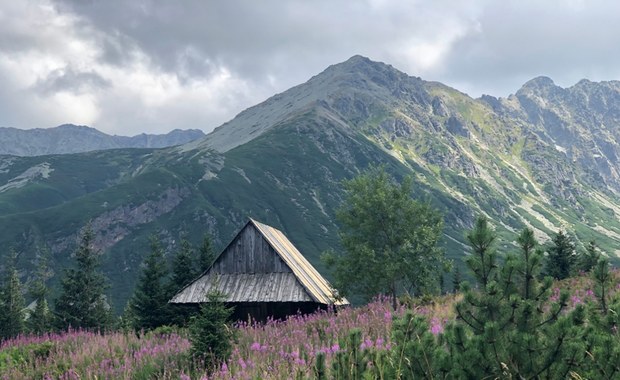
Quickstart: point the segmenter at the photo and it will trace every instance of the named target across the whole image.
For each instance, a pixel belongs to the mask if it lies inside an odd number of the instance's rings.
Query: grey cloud
[[[330,0],[188,1],[146,0],[126,1],[34,0],[44,10],[33,16],[24,6],[13,5],[13,13],[3,19],[0,11],[0,54],[10,58],[13,71],[47,75],[31,86],[32,81],[16,81],[13,87],[6,85],[4,93],[23,91],[23,102],[33,99],[48,107],[62,101],[73,103],[62,96],[46,103],[57,91],[67,91],[91,106],[88,115],[108,132],[128,130],[133,134],[153,129],[197,127],[208,131],[255,103],[308,79],[328,66],[358,54],[389,63],[411,75],[443,82],[476,97],[484,93],[505,97],[534,76],[547,75],[561,85],[569,85],[584,77],[594,80],[620,79],[618,40],[620,25],[615,19],[620,12],[620,4],[602,0],[497,1],[491,0],[460,1],[456,0],[412,1],[366,0],[334,1]],[[63,70],[41,74],[41,64],[33,70],[15,70],[14,61],[28,65],[31,51],[37,57],[50,58],[56,68],[58,60],[67,67]],[[49,22],[51,33],[38,31],[33,25],[45,25],[40,20],[53,16],[47,11],[49,2],[55,5],[53,11],[65,18],[59,23]],[[14,106],[0,121],[15,120],[27,123],[35,119],[14,114],[20,109],[36,110],[36,105]],[[82,61],[67,45],[67,39],[88,45],[88,57]],[[420,65],[427,54],[438,56]],[[415,44],[421,44],[423,49],[415,50]],[[231,76],[223,79],[222,72]],[[445,43],[437,48],[437,41]]]
[[[65,91],[75,94],[79,94],[93,92],[110,87],[112,84],[97,73],[91,71],[87,72],[82,72],[76,71],[69,66],[64,68],[51,71],[45,78],[39,80],[34,87],[41,94],[47,95]]]
[[[541,2],[519,1],[491,2],[478,17],[479,29],[465,36],[457,43],[446,58],[444,69],[430,73],[448,82],[458,83],[470,90],[475,95],[486,93],[505,96],[516,91],[525,81],[540,75],[550,76],[560,85],[569,86],[586,77],[593,80],[619,79],[620,71],[617,64],[620,59],[620,51],[614,47],[619,44],[620,26],[616,18],[620,11],[620,3],[593,0],[585,2],[547,1]]]
[[[178,74],[181,78],[188,77],[210,76],[217,68],[226,68],[236,75],[264,84],[275,78],[282,86],[289,86],[309,78],[330,64],[345,60],[355,54],[367,55],[375,59],[384,59],[397,54],[386,51],[394,41],[407,40],[412,33],[422,37],[436,34],[444,17],[440,9],[450,1],[436,1],[433,6],[423,6],[413,2],[396,2],[389,6],[378,7],[367,1],[346,1],[342,2],[293,0],[284,2],[277,0],[251,1],[187,1],[181,6],[176,2],[150,0],[137,2],[115,0],[92,2],[57,0],[60,11],[76,13],[85,20],[84,26],[95,27],[109,37],[117,36],[117,44],[107,45],[101,58],[118,57],[120,51],[115,47],[122,46],[122,51],[127,55],[138,49],[150,56],[153,64],[164,70]],[[458,10],[460,6],[452,6],[452,11]]]

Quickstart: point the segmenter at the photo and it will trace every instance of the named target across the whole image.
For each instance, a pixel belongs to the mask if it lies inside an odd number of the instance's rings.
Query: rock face
[[[160,135],[142,134],[131,137],[108,135],[90,127],[67,124],[53,128],[24,130],[13,128],[0,128],[0,155],[32,156],[75,153],[109,149],[128,148],[163,148],[186,143],[205,136],[203,132],[197,129],[183,130],[176,129],[166,134]]]
[[[506,99],[485,95],[476,100],[450,87],[407,75],[385,64],[357,56],[329,68],[307,81],[246,110],[202,139],[168,149],[121,150],[39,157],[0,157],[0,243],[22,252],[20,265],[27,271],[38,246],[49,246],[56,270],[65,266],[79,229],[90,221],[97,230],[97,238],[119,310],[131,292],[151,234],[157,234],[171,252],[183,236],[197,244],[207,230],[221,247],[250,216],[282,230],[321,272],[326,271],[319,259],[322,250],[339,247],[334,214],[342,199],[341,180],[352,178],[370,165],[383,164],[398,178],[412,176],[415,197],[430,201],[444,213],[447,255],[458,260],[465,253],[463,229],[471,227],[477,213],[490,216],[502,241],[513,242],[517,230],[529,225],[543,242],[560,227],[569,229],[579,245],[593,238],[612,258],[620,255],[620,146],[620,82],[581,82],[567,89],[556,86],[550,78],[535,78]],[[507,245],[499,248],[508,252],[514,247]]]

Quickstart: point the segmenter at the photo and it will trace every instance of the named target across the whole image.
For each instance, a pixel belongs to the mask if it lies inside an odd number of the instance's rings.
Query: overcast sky
[[[485,94],[505,97],[535,76],[546,75],[565,88],[584,78],[597,81],[620,79],[620,2],[592,0],[478,0],[474,1],[306,0],[188,0],[184,1],[154,0],[9,0],[0,2],[0,127],[44,128],[66,123],[85,124],[113,134],[163,133],[176,128],[198,128],[208,132],[246,108],[304,81],[331,65],[358,54],[387,63],[411,75],[442,82],[476,97]]]

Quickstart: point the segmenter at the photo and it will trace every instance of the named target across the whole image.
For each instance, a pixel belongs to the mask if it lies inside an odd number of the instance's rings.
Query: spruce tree
[[[44,250],[39,252],[37,256],[36,271],[33,279],[29,286],[29,293],[36,304],[34,310],[30,312],[27,324],[29,331],[39,334],[45,332],[50,331],[52,327],[52,314],[49,308],[47,298],[48,290],[46,283],[48,276],[47,251]]]
[[[197,273],[199,274],[205,272],[211,266],[215,259],[215,253],[213,248],[211,236],[207,232],[203,237],[202,243],[198,251],[197,264]]]
[[[594,240],[590,240],[586,246],[586,251],[580,254],[577,260],[577,265],[579,270],[585,272],[590,272],[594,268],[601,257],[600,253],[598,252],[598,248]]]
[[[61,281],[61,293],[56,302],[55,312],[57,317],[58,326],[63,329],[69,328],[104,329],[111,325],[112,318],[110,309],[106,302],[104,292],[108,287],[106,279],[100,270],[99,254],[93,248],[94,232],[89,224],[83,232],[74,255],[76,267],[66,270]]]
[[[548,248],[547,265],[547,274],[556,279],[563,279],[569,277],[574,269],[574,265],[576,260],[574,243],[572,241],[570,237],[561,230],[553,236],[551,244]]]
[[[455,264],[455,270],[454,268],[452,283],[453,287],[453,291],[456,293],[460,291],[461,290],[462,278],[459,266]]]
[[[24,310],[25,306],[22,291],[22,285],[19,278],[17,270],[14,265],[14,258],[10,258],[8,266],[5,271],[3,282],[0,288],[0,339],[12,338],[24,332],[25,328],[24,321]]]
[[[189,241],[181,238],[180,247],[173,259],[172,266],[172,274],[169,285],[169,290],[171,295],[175,294],[192,281],[194,280],[197,274],[197,269],[194,262],[193,257],[194,256],[193,249]]]
[[[134,294],[130,302],[131,314],[133,321],[134,328],[138,330],[142,329],[149,330],[167,324],[169,321],[171,311],[168,303],[170,296],[166,285],[168,274],[167,266],[165,260],[163,250],[158,239],[153,236],[150,242],[150,253],[144,261],[143,265]]]
[[[195,358],[211,369],[217,368],[218,364],[225,360],[230,356],[232,347],[233,331],[229,323],[233,310],[225,305],[224,300],[224,295],[216,291],[212,291],[207,294],[207,302],[201,306],[200,313],[192,317],[189,326],[189,335],[192,346],[191,353]]]
[[[168,291],[168,300],[176,294],[195,279],[198,273],[194,259],[194,250],[190,243],[186,239],[182,239],[180,243],[180,247],[173,259],[170,280],[167,287]],[[190,305],[171,305],[172,313],[168,323],[183,326],[187,324],[191,315],[195,311]]]

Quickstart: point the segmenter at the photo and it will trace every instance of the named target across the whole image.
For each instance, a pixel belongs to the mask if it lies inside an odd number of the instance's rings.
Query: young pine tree
[[[17,270],[14,265],[14,259],[11,259],[5,273],[2,285],[0,288],[0,339],[12,338],[24,332],[25,328],[24,321],[24,299],[22,293],[22,285],[19,279]]]
[[[448,324],[443,333],[437,339],[428,332],[428,324],[425,320],[410,314],[394,323],[393,339],[397,349],[392,355],[394,377],[408,378],[477,379],[485,378],[528,379],[562,379],[583,370],[587,347],[584,328],[585,310],[584,306],[577,306],[571,311],[566,311],[568,293],[562,291],[559,302],[549,304],[551,278],[539,281],[543,260],[532,231],[528,229],[523,230],[516,240],[520,247],[518,255],[510,255],[501,265],[496,262],[492,244],[496,237],[484,218],[478,218],[474,228],[468,235],[473,253],[468,262],[478,284],[477,290],[470,288],[466,283],[462,286],[464,297],[455,307],[457,316],[455,323]]]
[[[227,359],[230,355],[232,347],[233,331],[229,325],[229,320],[232,315],[233,310],[227,307],[224,302],[224,295],[215,291],[207,294],[207,302],[202,305],[198,315],[192,316],[189,326],[189,333],[191,344],[191,353],[195,359],[202,362],[211,369],[215,369],[223,361]]]
[[[569,236],[561,230],[553,236],[551,244],[548,248],[547,265],[547,274],[556,279],[563,279],[569,277],[573,271],[576,260],[575,249],[574,244]]]
[[[105,300],[104,292],[108,285],[106,279],[100,270],[99,254],[93,248],[94,232],[89,224],[81,235],[79,244],[75,254],[76,267],[66,270],[61,281],[61,293],[56,302],[55,312],[59,328],[64,329],[69,328],[104,329],[110,326],[112,319],[110,309]]]
[[[565,312],[568,296],[566,292],[561,293],[559,302],[547,307],[552,283],[549,277],[542,282],[538,281],[543,265],[543,255],[530,229],[524,229],[517,238],[520,249],[519,255],[510,255],[497,271],[493,271],[493,260],[485,258],[483,254],[477,263],[483,265],[476,267],[479,273],[495,273],[485,287],[481,287],[479,291],[467,290],[463,301],[456,306],[458,323],[445,329],[448,349],[452,356],[450,362],[450,374],[457,377],[481,378],[487,376],[495,378],[566,378],[571,371],[579,367],[579,353],[585,347],[581,338],[582,325],[584,320],[584,308],[579,306],[570,312]],[[484,277],[477,276],[480,282]],[[483,225],[476,224],[477,229]]]
[[[466,263],[469,268],[473,273],[477,281],[482,287],[486,287],[489,282],[494,278],[497,267],[496,261],[497,257],[495,252],[494,243],[496,239],[495,233],[489,225],[487,219],[483,217],[478,217],[472,230],[465,235],[472,248],[472,254],[467,258]]]
[[[146,258],[143,265],[134,294],[130,302],[130,309],[134,327],[137,330],[143,329],[150,330],[168,323],[171,316],[171,311],[168,302],[170,297],[169,292],[166,287],[168,272],[163,250],[158,239],[153,236],[150,242],[150,253]]]

